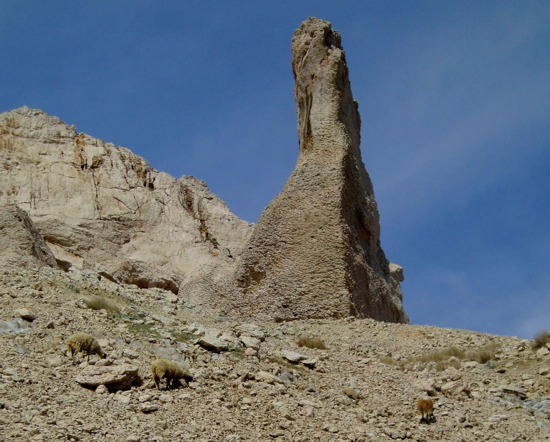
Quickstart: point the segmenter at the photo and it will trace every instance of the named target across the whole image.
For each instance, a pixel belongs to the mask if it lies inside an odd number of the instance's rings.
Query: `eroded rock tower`
[[[389,264],[380,245],[379,215],[371,181],[361,160],[360,145],[360,118],[357,104],[352,97],[345,54],[341,46],[341,37],[326,21],[310,18],[295,32],[292,41],[292,66],[295,79],[295,96],[298,116],[299,156],[297,164],[282,192],[263,212],[236,270],[236,281],[240,292],[239,309],[253,316],[264,316],[276,320],[354,316],[394,322],[409,322],[402,306],[402,295],[399,283],[402,279],[401,268]]]

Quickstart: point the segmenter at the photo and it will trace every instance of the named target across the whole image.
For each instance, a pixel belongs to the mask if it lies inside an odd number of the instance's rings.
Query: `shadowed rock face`
[[[403,306],[399,282],[402,278],[401,268],[392,265],[392,272],[380,244],[379,215],[371,181],[362,163],[360,151],[360,118],[357,104],[352,97],[344,51],[341,46],[341,37],[326,21],[310,18],[296,31],[292,40],[292,66],[294,74],[300,148],[298,162],[283,191],[264,211],[237,268],[236,281],[244,301],[240,307],[252,315],[263,315],[278,320],[354,316],[394,322],[408,322]]]

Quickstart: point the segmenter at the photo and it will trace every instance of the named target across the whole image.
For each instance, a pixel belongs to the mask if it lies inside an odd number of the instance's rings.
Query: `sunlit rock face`
[[[0,205],[15,204],[28,213],[61,268],[89,269],[114,280],[144,287],[158,287],[178,293],[181,284],[188,283],[203,274],[206,269],[215,268],[218,273],[234,272],[234,264],[251,232],[251,226],[235,217],[220,199],[211,193],[204,183],[192,177],[175,178],[155,170],[144,160],[129,150],[78,132],[71,126],[41,111],[24,107],[0,115],[0,161],[3,167],[0,177]]]
[[[298,116],[299,156],[296,167],[282,191],[263,212],[238,265],[235,279],[241,295],[236,300],[240,311],[253,316],[262,316],[281,321],[297,319],[354,316],[394,322],[409,322],[403,308],[400,284],[403,269],[388,262],[380,245],[379,215],[371,181],[361,160],[360,143],[360,118],[357,104],[352,97],[346,61],[339,34],[326,21],[310,18],[295,33],[292,40],[292,67],[295,79],[295,96]]]

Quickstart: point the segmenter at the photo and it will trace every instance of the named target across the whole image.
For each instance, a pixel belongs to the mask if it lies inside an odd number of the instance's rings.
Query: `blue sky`
[[[426,324],[531,338],[538,331],[550,328],[550,10],[549,1],[343,1],[336,6],[334,1],[68,1],[35,1],[3,0],[0,4],[0,112],[26,105],[46,111],[88,134],[134,151],[155,167],[174,176],[191,175],[203,180],[239,217],[255,223],[264,207],[280,192],[296,162],[298,150],[290,46],[293,31],[309,16],[327,19],[342,35],[354,94],[362,116],[362,156],[374,185],[381,216],[382,245],[389,259],[405,267],[404,304],[413,324]]]

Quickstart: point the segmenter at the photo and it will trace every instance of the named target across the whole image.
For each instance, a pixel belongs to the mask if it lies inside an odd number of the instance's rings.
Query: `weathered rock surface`
[[[58,119],[40,111],[24,107],[0,115],[0,161],[4,167],[0,179],[0,204],[15,204],[27,211],[60,265],[66,268],[91,269],[111,279],[144,287],[157,287],[177,292],[180,284],[191,281],[207,269],[222,273],[231,269],[250,233],[250,226],[233,215],[221,201],[209,191],[204,183],[191,177],[176,179],[152,169],[145,161],[128,150],[78,132]]]
[[[391,269],[380,245],[379,215],[371,181],[362,163],[360,149],[360,118],[357,104],[352,97],[344,51],[341,46],[341,39],[328,22],[309,18],[295,33],[292,42],[292,66],[294,75],[300,149],[298,162],[283,191],[264,211],[238,266],[236,277],[238,286],[245,299],[239,310],[277,320],[355,316],[394,322],[409,322],[402,306],[402,296],[399,283],[403,270],[396,266]]]
[[[109,391],[128,390],[133,385],[140,385],[142,382],[138,372],[140,368],[127,364],[112,366],[86,366],[81,373],[75,378],[76,382],[85,387],[94,389],[103,384]]]
[[[41,235],[26,212],[13,203],[7,205],[0,205],[0,266],[4,266],[9,264],[16,265],[25,266],[48,265],[54,267],[58,267],[54,256]]]

